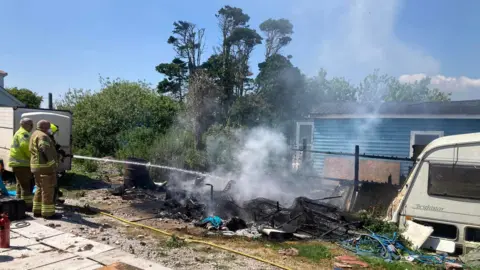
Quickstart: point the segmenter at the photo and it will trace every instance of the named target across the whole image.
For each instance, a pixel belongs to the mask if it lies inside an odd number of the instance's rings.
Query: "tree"
[[[260,29],[266,36],[266,48],[265,57],[266,59],[273,55],[278,54],[280,50],[291,42],[291,36],[293,33],[293,26],[288,19],[279,19],[277,20],[273,19],[269,19],[260,24]]]
[[[204,49],[204,37],[205,29],[199,28],[194,24],[186,21],[178,21],[174,23],[173,35],[169,37],[167,42],[173,45],[173,48],[177,54],[177,57],[170,63],[163,63],[156,66],[156,71],[164,75],[165,77],[157,86],[158,92],[164,94],[169,93],[175,98],[180,101],[183,101],[188,80],[188,76],[194,73],[201,63],[201,59]]]
[[[329,80],[327,78],[327,72],[323,69],[321,69],[318,74],[318,75],[310,79],[307,84],[307,93],[305,97],[305,104],[309,104],[309,106],[314,106],[319,103],[324,102],[332,102],[357,101],[357,88],[349,82],[343,77],[335,77]]]
[[[259,64],[260,71],[256,79],[257,87],[257,93],[262,97],[269,108],[271,123],[276,124],[289,129],[288,124],[291,120],[302,116],[306,113],[305,106],[302,102],[305,95],[305,78],[299,69],[293,66],[288,58],[279,54],[275,54],[267,59],[265,62]],[[286,129],[286,134],[290,133]]]
[[[7,92],[23,103],[24,103],[26,107],[31,108],[40,108],[40,106],[43,100],[43,97],[38,95],[38,94],[30,90],[25,88],[20,88],[15,87],[11,88],[6,88]]]
[[[218,106],[219,100],[219,95],[220,91],[214,80],[210,77],[209,77],[207,72],[198,71],[190,77],[189,87],[189,91],[186,106],[189,117],[192,121],[195,139],[195,147],[198,149],[203,149],[202,138],[204,133],[215,121],[215,112]]]
[[[227,42],[235,49],[232,50],[233,58],[234,72],[233,77],[234,75],[235,80],[234,84],[236,89],[235,94],[238,96],[243,96],[245,91],[245,84],[247,81],[250,74],[248,62],[249,62],[250,56],[255,46],[261,44],[262,38],[255,30],[245,27],[239,27],[233,31],[231,35],[227,38]]]
[[[87,98],[92,95],[92,91],[83,89],[79,89],[73,88],[74,89],[69,89],[57,102],[56,100],[55,106],[57,109],[64,110],[68,110],[73,112],[76,107],[76,105],[83,101],[86,97]]]
[[[226,116],[230,107],[234,100],[234,87],[239,84],[239,79],[243,80],[243,75],[236,76],[235,69],[240,68],[240,74],[245,74],[245,62],[249,61],[244,59],[249,56],[252,48],[257,44],[258,38],[255,34],[254,30],[249,31],[248,21],[251,19],[247,14],[243,13],[243,10],[239,8],[233,7],[227,5],[221,8],[216,15],[222,36],[222,42],[221,53],[217,54],[221,57],[221,75],[220,79],[223,90],[222,100],[223,110],[223,114]],[[247,51],[240,52],[241,48],[241,40],[245,41],[242,45],[248,45]],[[242,59],[238,61],[239,54]],[[239,45],[235,47],[234,45]]]
[[[169,93],[175,98],[180,101],[184,101],[183,100],[185,93],[184,89],[187,82],[188,76],[188,71],[187,64],[179,58],[175,58],[171,63],[165,63],[159,64],[156,68],[157,72],[164,74],[167,77],[160,81],[157,87],[158,92],[164,94]]]
[[[430,78],[426,78],[413,83],[401,83],[397,78],[384,74],[380,74],[379,70],[375,70],[372,74],[367,75],[364,79],[358,86],[354,86],[343,78],[335,77],[330,80],[326,78],[327,74],[325,70],[321,70],[318,75],[308,82],[308,94],[306,98],[311,107],[320,102],[339,102],[348,101],[372,103],[385,102],[409,102],[446,101],[450,100],[450,93],[444,93],[435,88],[431,89],[429,86],[430,82]]]
[[[201,63],[201,57],[203,53],[204,49],[204,36],[205,28],[199,28],[194,24],[189,22],[183,21],[178,21],[174,22],[174,26],[173,35],[168,38],[168,43],[173,45],[175,51],[180,59],[186,59],[186,61],[189,73],[192,74],[195,70]]]
[[[395,78],[390,82],[388,94],[384,97],[384,101],[402,101],[406,102],[435,101],[450,101],[451,93],[445,93],[436,88],[429,88],[430,78],[425,78],[419,81],[412,83],[402,83],[398,81],[399,80]]]

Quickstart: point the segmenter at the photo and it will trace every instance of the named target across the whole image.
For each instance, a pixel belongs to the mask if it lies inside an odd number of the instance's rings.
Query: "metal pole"
[[[356,192],[358,191],[359,179],[359,145],[356,145],[355,148],[355,153],[354,170],[354,191]]]
[[[52,93],[48,93],[48,109],[52,110],[53,108],[53,100]]]

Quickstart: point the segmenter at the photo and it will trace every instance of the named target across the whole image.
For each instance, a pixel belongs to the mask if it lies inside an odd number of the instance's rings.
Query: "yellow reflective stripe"
[[[34,200],[32,210],[35,211],[41,211],[42,207],[41,203],[35,202]]]
[[[11,167],[19,166],[21,165],[25,165],[29,166],[30,164],[30,160],[17,159],[11,156],[10,156],[8,165]]]
[[[50,146],[50,143],[47,141],[40,141],[38,145],[39,145],[39,147],[45,146],[48,147]]]
[[[31,164],[31,167],[34,168],[49,168],[55,165],[55,160],[51,160],[53,161],[50,161],[45,164]]]

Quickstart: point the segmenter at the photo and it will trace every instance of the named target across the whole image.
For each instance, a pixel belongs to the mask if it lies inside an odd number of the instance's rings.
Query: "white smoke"
[[[292,153],[283,134],[274,130],[262,127],[258,127],[250,130],[235,132],[235,144],[232,148],[232,154],[233,162],[237,165],[236,169],[228,171],[223,168],[219,168],[213,173],[221,178],[209,178],[205,181],[213,184],[216,190],[221,190],[231,180],[235,181],[231,193],[236,201],[241,203],[251,199],[262,197],[287,203],[296,197],[302,195],[301,192],[293,190],[291,184],[287,184],[291,180],[291,162],[290,158]],[[212,146],[218,146],[218,140],[210,140]],[[284,188],[290,185],[290,189]],[[207,145],[207,149],[212,148]]]

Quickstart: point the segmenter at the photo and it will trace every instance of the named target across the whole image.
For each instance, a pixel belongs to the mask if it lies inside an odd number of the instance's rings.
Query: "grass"
[[[173,235],[172,236],[166,243],[166,246],[169,248],[180,248],[184,246],[186,246],[186,242],[183,240],[178,238],[177,236]]]

